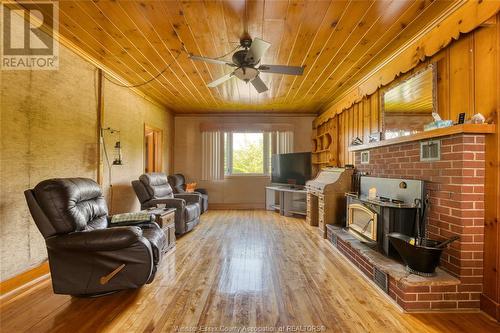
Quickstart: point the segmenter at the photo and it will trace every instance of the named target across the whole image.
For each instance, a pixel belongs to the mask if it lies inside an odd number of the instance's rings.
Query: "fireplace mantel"
[[[369,150],[369,149],[410,142],[417,141],[458,134],[486,134],[495,133],[495,124],[463,124],[461,125],[456,125],[449,127],[443,128],[422,132],[408,136],[395,138],[349,147],[349,151],[353,152],[356,151]]]

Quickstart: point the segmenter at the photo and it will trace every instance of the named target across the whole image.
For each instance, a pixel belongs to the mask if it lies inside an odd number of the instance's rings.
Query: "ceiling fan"
[[[259,93],[265,92],[269,89],[259,76],[260,72],[269,73],[293,75],[302,75],[304,71],[304,67],[280,65],[271,65],[259,64],[262,57],[271,45],[271,44],[261,39],[257,38],[252,39],[248,38],[240,39],[239,50],[235,51],[232,57],[232,61],[222,60],[218,58],[211,58],[189,54],[189,58],[193,60],[225,65],[235,67],[235,70],[207,84],[208,87],[213,88],[235,77],[246,82],[250,82]]]

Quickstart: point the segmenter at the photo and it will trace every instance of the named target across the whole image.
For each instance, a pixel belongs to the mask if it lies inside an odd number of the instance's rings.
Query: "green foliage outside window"
[[[233,173],[250,173],[263,174],[263,144],[261,139],[260,143],[254,143],[256,142],[248,143],[246,146],[239,149],[233,149]]]
[[[264,174],[264,146],[263,133],[231,133],[231,140],[228,140],[228,134],[225,138],[226,151],[225,156],[225,167],[229,174]],[[232,168],[228,171],[227,160],[227,155],[231,155],[231,162]]]

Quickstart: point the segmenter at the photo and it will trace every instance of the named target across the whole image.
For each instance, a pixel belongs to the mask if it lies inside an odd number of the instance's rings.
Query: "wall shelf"
[[[351,152],[366,150],[381,147],[398,144],[409,142],[417,141],[463,133],[468,134],[488,134],[495,133],[496,128],[494,124],[464,124],[460,125],[456,125],[449,127],[443,128],[422,132],[408,136],[389,139],[356,146],[350,146],[348,150]]]
[[[314,148],[313,151],[315,153],[324,152],[328,151],[333,140],[331,134],[327,132],[317,136],[313,139]]]

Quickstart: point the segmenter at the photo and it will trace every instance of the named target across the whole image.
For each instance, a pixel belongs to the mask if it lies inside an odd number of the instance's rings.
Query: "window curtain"
[[[224,160],[223,137],[223,133],[219,131],[209,131],[205,132],[202,132],[202,180],[209,181],[221,180],[224,179]]]
[[[265,133],[264,142],[265,148],[268,150],[264,152],[264,162],[267,169],[265,169],[265,173],[269,174],[271,171],[271,154],[294,153],[294,131],[273,131]]]
[[[276,131],[274,137],[274,153],[279,154],[288,153],[292,153],[294,150],[294,135],[293,131]]]

